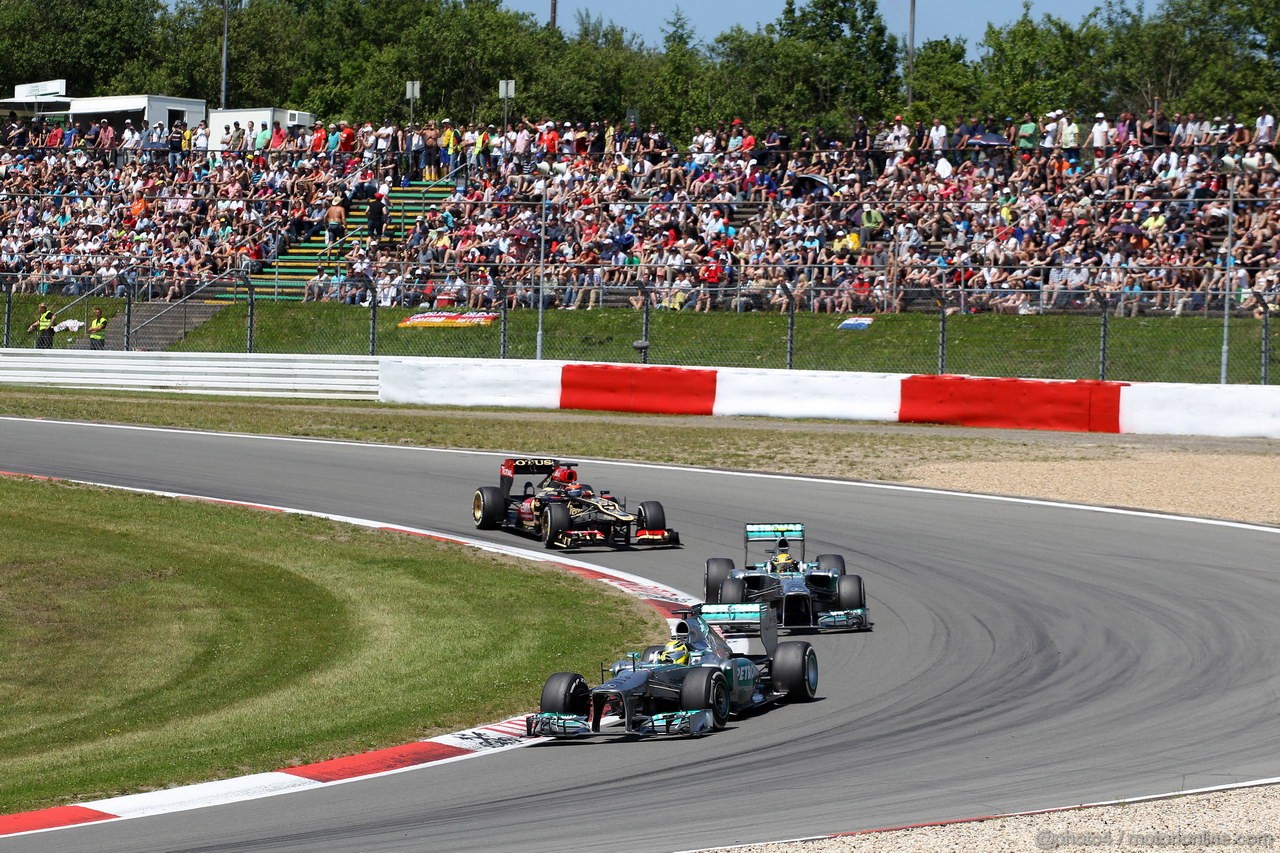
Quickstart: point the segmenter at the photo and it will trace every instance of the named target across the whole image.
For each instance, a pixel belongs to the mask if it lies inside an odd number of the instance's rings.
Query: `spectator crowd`
[[[1154,111],[1085,118],[1057,109],[1037,117],[956,116],[954,121],[857,120],[845,135],[728,120],[696,128],[686,143],[638,122],[519,120],[503,128],[438,119],[403,128],[390,121],[291,127],[114,127],[106,118],[87,127],[9,116],[0,155],[0,271],[16,292],[78,294],[97,287],[112,295],[175,300],[218,278],[257,272],[300,241],[324,235],[327,259],[305,285],[305,299],[380,305],[592,309],[608,303],[664,310],[806,310],[835,313],[893,312],[924,305],[956,312],[1032,313],[1099,305],[1122,314],[1187,312],[1219,307],[1228,292],[1234,309],[1262,316],[1280,304],[1280,168],[1274,156],[1275,118],[1264,108],[1251,121]],[[393,190],[421,179],[447,179],[453,194],[394,230]]]

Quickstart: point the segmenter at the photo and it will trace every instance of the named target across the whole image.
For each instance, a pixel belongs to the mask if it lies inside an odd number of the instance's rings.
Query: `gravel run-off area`
[[[991,442],[976,459],[957,461],[899,460],[902,483],[963,491],[1032,497],[1279,525],[1280,521],[1280,442],[1256,439],[1207,439],[1187,437],[1116,436],[964,430],[956,432]],[[1280,849],[1280,784],[1111,805],[1071,808],[1046,813],[730,848],[741,853],[1002,853],[1051,850],[1083,852],[1091,850],[1126,851],[1175,850],[1213,852]]]

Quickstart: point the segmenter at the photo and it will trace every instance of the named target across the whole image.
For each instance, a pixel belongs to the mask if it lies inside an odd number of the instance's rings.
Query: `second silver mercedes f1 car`
[[[704,595],[707,602],[723,604],[758,601],[769,606],[775,611],[779,625],[789,628],[818,628],[868,630],[872,629],[862,576],[847,572],[843,555],[821,554],[812,563],[804,558],[805,525],[799,522],[757,522],[744,524],[744,559],[742,568],[737,568],[732,559],[723,557],[710,558],[705,562]],[[752,548],[763,546],[766,559],[753,561]]]

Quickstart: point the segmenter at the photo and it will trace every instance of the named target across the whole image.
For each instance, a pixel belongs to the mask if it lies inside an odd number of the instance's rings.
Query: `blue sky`
[[[749,29],[777,19],[784,5],[784,0],[649,0],[643,3],[595,2],[590,0],[558,0],[558,21],[562,30],[573,31],[578,9],[612,22],[640,35],[651,46],[660,42],[663,23],[669,19],[676,8],[680,8],[692,22],[700,40],[711,41],[716,35],[737,23]],[[1003,25],[1017,19],[1022,11],[1022,0],[916,0],[916,44],[943,36],[962,37],[969,43],[971,56],[976,55],[973,48],[982,37],[988,22]],[[1037,0],[1030,5],[1033,18],[1048,13],[1077,23],[1085,13],[1100,4],[1100,0],[1073,2],[1066,0]],[[910,0],[880,0],[880,10],[890,31],[907,38]],[[531,13],[545,22],[550,10],[551,0],[504,0],[507,8]]]

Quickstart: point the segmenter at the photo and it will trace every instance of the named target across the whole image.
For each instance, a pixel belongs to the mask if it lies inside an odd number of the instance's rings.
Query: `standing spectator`
[[[51,349],[53,345],[54,329],[57,315],[55,311],[49,310],[46,303],[41,302],[39,306],[40,313],[37,318],[28,328],[28,332],[38,332],[34,347],[44,349]]]
[[[338,197],[331,197],[331,203],[325,215],[326,231],[326,247],[330,247],[343,239],[346,231],[346,210]]]
[[[929,142],[930,148],[935,151],[943,151],[946,149],[948,140],[948,130],[939,117],[935,117],[928,132]]]
[[[108,320],[103,315],[101,307],[94,307],[94,317],[89,321],[88,331],[91,350],[101,350],[105,349],[105,332]]]
[[[370,245],[376,247],[381,241],[386,222],[386,206],[383,200],[383,193],[377,192],[367,207],[366,216]]]
[[[1255,133],[1253,141],[1261,149],[1265,146],[1273,146],[1275,139],[1275,118],[1267,112],[1266,107],[1259,107],[1258,116],[1255,122]]]

